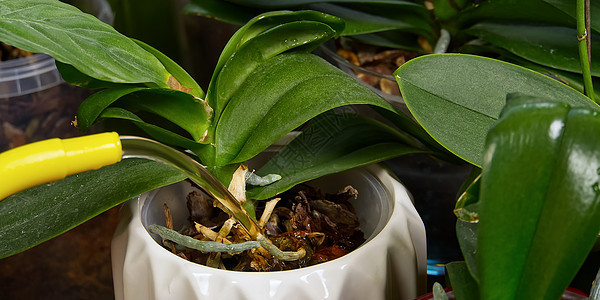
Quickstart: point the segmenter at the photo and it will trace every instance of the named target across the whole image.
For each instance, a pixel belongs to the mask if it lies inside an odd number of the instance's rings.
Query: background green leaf
[[[551,78],[527,69],[492,59],[462,54],[439,54],[419,57],[406,63],[394,73],[405,101],[412,114],[431,136],[453,153],[476,166],[480,166],[483,160],[483,151],[487,131],[496,120],[505,104],[507,94],[518,92],[590,108],[598,110],[598,106],[582,94]]]
[[[581,68],[578,49],[577,38],[577,32],[575,28],[519,24],[508,24],[483,22],[475,25],[467,30],[466,32],[507,50],[521,57],[538,64],[570,72],[581,73]],[[600,36],[594,35],[591,37],[592,45],[592,57],[600,57]],[[591,70],[593,76],[600,76],[600,62],[592,59]]]
[[[6,257],[32,247],[51,238],[63,233],[110,208],[143,192],[183,180],[184,176],[176,170],[156,162],[136,159],[127,159],[117,164],[96,170],[70,176],[63,180],[29,189],[9,197],[0,202],[0,258]]]
[[[559,9],[543,0],[486,0],[473,6],[472,8],[464,11],[458,16],[461,24],[461,28],[469,27],[478,22],[485,21],[525,22],[551,25],[555,25],[575,28],[575,19]]]
[[[423,5],[410,1],[393,1],[389,0],[369,1],[355,1],[351,0],[339,1],[335,0],[321,1],[270,1],[266,2],[240,1],[193,0],[186,8],[186,12],[216,18],[230,23],[242,25],[252,16],[270,11],[285,10],[299,11],[304,10],[312,10],[332,15],[344,19],[346,26],[342,35],[354,35],[388,31],[403,32],[409,32],[421,35],[431,40],[435,35],[433,27],[433,21],[428,10]]]
[[[584,92],[583,78],[581,74],[571,72],[563,71],[550,67],[538,64],[518,56],[502,48],[487,44],[488,45],[478,45],[470,44],[460,48],[460,52],[481,55],[487,54],[488,56],[493,53],[497,59],[512,63],[555,78],[565,83],[583,94]],[[597,77],[593,77],[594,86],[597,86],[600,90],[600,79]],[[596,97],[600,97],[600,91],[594,90]]]
[[[428,153],[428,151],[418,148],[411,139],[394,129],[376,121],[359,115],[346,113],[342,114],[329,112],[312,120],[308,127],[286,147],[256,173],[262,176],[273,173],[281,175],[282,179],[264,187],[255,187],[248,190],[247,194],[249,198],[262,200],[271,197],[292,187],[297,184],[326,175],[377,162],[402,155],[417,153]]]
[[[545,103],[537,101],[507,108],[501,119],[489,132],[481,181],[480,214],[477,262],[482,299],[495,298],[500,294],[506,299],[558,299],[576,274],[595,242],[600,228],[600,175],[599,139],[590,138],[600,133],[600,119],[595,111],[584,109],[572,109],[565,103]]]
[[[575,20],[576,18],[576,1],[566,0],[544,0],[544,2],[548,3],[561,10],[566,14],[570,16]],[[591,28],[597,32],[600,32],[600,2],[596,1],[590,1],[590,6],[591,14],[590,12],[591,22]]]
[[[210,16],[218,20],[229,23],[239,25],[243,25],[254,17],[264,12],[264,10],[253,8],[245,8],[235,4],[219,0],[191,0],[184,8],[185,13],[201,15],[202,16]]]
[[[92,16],[84,13],[73,7],[56,0],[23,0],[19,1],[0,1],[0,40],[6,43],[31,52],[36,52],[49,54],[57,60],[74,66],[84,73],[98,80],[121,83],[151,83],[165,88],[169,74],[158,60],[152,55],[138,46],[135,42],[120,34],[111,27]]]
[[[479,300],[479,291],[477,282],[472,278],[467,266],[466,263],[461,261],[462,262],[453,262],[446,264],[446,269],[450,283],[453,289],[456,299],[467,300]]]
[[[344,19],[346,26],[344,30],[343,35],[349,36],[353,35],[395,30],[415,33],[430,39],[434,36],[432,21],[430,14],[423,5],[405,1],[363,1],[360,3],[349,1],[345,3],[317,3],[308,5],[307,8],[336,16]]]

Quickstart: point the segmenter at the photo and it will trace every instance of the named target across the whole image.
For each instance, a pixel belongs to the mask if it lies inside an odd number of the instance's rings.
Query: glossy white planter
[[[295,270],[263,273],[226,271],[207,267],[189,262],[172,254],[157,243],[146,230],[144,225],[165,224],[161,206],[166,202],[174,215],[176,229],[186,220],[185,196],[192,187],[187,183],[180,183],[146,193],[127,202],[122,210],[120,223],[112,243],[112,265],[116,299],[334,299],[412,299],[424,293],[426,288],[426,258],[425,229],[404,187],[383,168],[375,165],[322,178],[311,183],[325,191],[334,192],[349,184],[359,190],[359,198],[353,202],[359,217],[367,242],[349,254],[330,262]]]

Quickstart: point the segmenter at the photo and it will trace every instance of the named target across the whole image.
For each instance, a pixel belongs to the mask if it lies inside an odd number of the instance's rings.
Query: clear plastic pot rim
[[[31,56],[0,62],[0,98],[7,98],[30,94],[44,90],[58,85],[64,82],[55,64],[55,59],[46,54],[34,54]]]

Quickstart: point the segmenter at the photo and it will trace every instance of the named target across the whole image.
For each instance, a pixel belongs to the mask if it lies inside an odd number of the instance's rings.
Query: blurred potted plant
[[[239,165],[262,151],[287,133],[313,117],[337,107],[352,104],[369,104],[390,112],[411,136],[366,117],[344,114],[334,126],[340,134],[333,135],[322,127],[326,122],[309,126],[299,137],[310,143],[293,143],[263,172],[276,172],[286,176],[273,184],[250,191],[254,199],[263,199],[288,189],[297,183],[408,153],[432,152],[422,145],[430,142],[420,127],[393,109],[390,105],[343,73],[309,52],[322,42],[337,35],[343,29],[343,22],[337,18],[316,12],[273,12],[255,18],[236,33],[224,50],[206,94],[186,72],[162,54],[144,43],[127,38],[108,26],[72,7],[53,0],[35,1],[3,1],[0,5],[1,40],[27,50],[48,53],[55,57],[62,76],[72,83],[99,90],[80,106],[76,121],[78,127],[84,130],[100,119],[113,118],[131,121],[152,137],[172,146],[190,150],[221,183],[228,184]],[[177,171],[153,162],[142,160],[125,160],[120,163],[95,171],[87,172],[16,194],[0,202],[0,224],[3,243],[0,256],[5,257],[24,250],[65,231],[93,216],[140,193],[183,180],[184,176]],[[420,241],[402,245],[412,258],[423,249]],[[307,149],[304,145],[323,141],[319,148]],[[284,157],[284,153],[294,153],[293,157]],[[155,124],[145,121],[159,119]],[[146,118],[148,112],[156,118]]]
[[[345,38],[371,46],[410,51],[413,55],[403,55],[398,66],[412,58],[422,54],[448,52],[468,53],[492,57],[507,61],[541,72],[553,75],[583,92],[583,83],[578,65],[578,48],[571,41],[572,36],[577,35],[575,28],[576,18],[575,1],[561,0],[536,0],[516,1],[512,0],[456,1],[445,0],[425,1],[315,1],[300,0],[272,3],[265,1],[246,1],[212,0],[208,1],[193,1],[186,7],[185,12],[211,17],[234,24],[240,24],[257,13],[280,9],[309,9],[325,12],[342,18],[349,24],[341,35]],[[381,53],[361,54],[354,50],[345,57],[350,63],[343,62],[343,66],[361,73],[367,82],[378,86],[381,78],[393,81],[390,73],[398,67],[379,63],[375,56],[389,57]],[[391,91],[383,97],[395,101],[402,101],[396,91],[392,92],[390,83],[384,80],[384,90]],[[593,21],[589,35],[597,35],[597,22]],[[368,68],[355,68],[355,64],[372,66]],[[395,61],[398,55],[384,60]]]

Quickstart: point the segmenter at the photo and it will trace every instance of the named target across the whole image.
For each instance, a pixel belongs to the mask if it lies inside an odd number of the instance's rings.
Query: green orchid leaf
[[[196,97],[201,98],[205,96],[204,92],[195,80],[180,66],[171,59],[164,54],[147,44],[143,42],[138,40],[132,39],[139,46],[153,55],[162,63],[165,68],[177,81],[177,83],[173,83],[170,77],[168,81],[170,88],[181,91],[186,92]],[[179,84],[183,86],[179,87],[175,84],[179,83]]]
[[[538,64],[570,72],[581,73],[581,68],[578,49],[578,43],[576,42],[577,32],[575,28],[519,24],[512,24],[492,23],[486,22],[477,24],[466,31],[468,33],[476,36],[488,42],[503,48],[521,57]],[[593,35],[591,39],[592,43],[592,57],[600,57],[600,41],[598,41],[599,36]],[[592,60],[591,71],[593,76],[600,76],[600,62]]]
[[[239,25],[243,25],[245,24],[254,17],[264,12],[264,10],[255,8],[245,7],[224,1],[220,0],[191,0],[183,9],[184,13],[214,18],[224,22]]]
[[[393,30],[397,32],[411,32],[430,39],[434,36],[433,21],[430,14],[424,6],[410,1],[330,1],[296,1],[284,2],[278,1],[266,3],[256,3],[252,1],[240,1],[192,0],[191,4],[186,7],[186,12],[216,18],[231,23],[240,25],[245,23],[252,24],[256,18],[250,21],[250,17],[266,11],[289,9],[295,11],[308,9],[314,11],[313,13],[320,12],[344,19],[346,26],[343,35],[354,35]]]
[[[505,104],[506,94],[519,92],[598,110],[598,106],[589,99],[575,90],[549,77],[521,67],[492,59],[462,54],[440,54],[424,56],[408,61],[394,73],[396,77],[406,104],[415,118],[433,138],[453,153],[476,166],[482,166],[485,139],[487,131],[498,118]]]
[[[357,3],[349,1],[346,3],[318,3],[307,5],[306,8],[322,12],[336,16],[343,19],[346,24],[343,35],[354,35],[394,30],[410,32],[421,35],[429,39],[433,39],[433,23],[429,11],[422,5],[406,1],[371,1],[364,3]]]
[[[477,45],[469,44],[462,47],[459,52],[464,53],[476,54],[477,55],[494,53],[498,55],[497,59],[512,63],[530,69],[534,71],[554,77],[560,81],[561,81],[583,94],[584,92],[584,84],[582,75],[576,73],[564,71],[534,63],[510,52],[502,48],[487,44],[488,45]],[[594,92],[597,98],[600,97],[600,78],[596,77],[592,77],[595,88]]]
[[[125,87],[123,88],[102,90],[93,94],[83,101],[81,105],[79,106],[77,114],[77,127],[82,131],[87,131],[97,120],[103,110],[122,97],[128,94],[144,89],[144,87]]]
[[[424,145],[436,153],[442,158],[448,161],[455,161],[460,162],[460,160],[450,153],[434,139],[415,121],[407,115],[403,113],[399,113],[382,108],[377,107],[373,107],[373,110],[390,122],[398,128],[407,133]]]
[[[592,138],[600,132],[600,118],[597,111],[581,108],[571,108],[565,103],[523,102],[516,102],[506,109],[498,123],[491,128],[488,137],[481,181],[480,214],[477,262],[481,295],[485,300],[502,294],[508,299],[559,299],[577,272],[595,243],[600,227],[600,161],[598,152],[600,140]]]
[[[425,54],[423,47],[418,42],[418,36],[411,33],[392,30],[367,34],[358,34],[347,38],[358,41],[364,44],[382,47],[406,50],[412,52]]]
[[[243,44],[262,33],[279,25],[296,21],[311,21],[323,23],[327,25],[333,29],[335,33],[334,37],[338,37],[345,28],[345,24],[343,20],[337,17],[316,11],[308,10],[303,10],[299,11],[276,11],[264,13],[256,17],[247,24],[241,28],[240,32],[239,39],[232,39],[232,41],[237,42],[238,49]]]
[[[94,89],[114,88],[118,89],[121,88],[125,88],[146,87],[145,85],[140,83],[136,84],[131,84],[117,83],[99,80],[85,74],[75,68],[71,65],[63,63],[59,61],[55,61],[56,66],[60,73],[62,78],[67,82],[73,85],[83,87],[89,89],[96,90]]]
[[[286,190],[297,184],[326,175],[381,161],[402,155],[428,152],[411,145],[411,140],[389,127],[372,119],[368,119],[354,114],[345,114],[327,113],[314,119],[308,127],[286,147],[282,150],[257,172],[258,175],[275,174],[281,175],[282,179],[263,187],[255,187],[248,190],[247,194],[249,198],[258,199],[266,199]]]
[[[163,143],[181,147],[191,150],[196,153],[196,152],[205,147],[211,147],[207,145],[199,143],[156,125],[148,123],[143,120],[135,114],[122,108],[116,107],[109,107],[102,112],[99,117],[101,119],[120,119],[130,121],[147,133],[153,138]]]
[[[559,9],[576,20],[576,1],[564,0],[544,0],[544,2],[548,3]],[[590,9],[591,25],[592,29],[596,31],[596,32],[600,32],[600,3],[596,1],[590,1]]]
[[[70,176],[63,180],[29,189],[9,197],[0,202],[0,241],[0,259],[25,250],[65,232],[112,207],[143,192],[183,180],[184,176],[176,170],[161,164],[147,160],[127,159],[117,164],[92,171]]]
[[[474,280],[478,282],[479,278],[476,258],[477,254],[478,228],[478,222],[465,222],[457,219],[456,228],[456,233],[457,237],[462,253],[471,276]],[[471,204],[465,208],[478,214],[479,208],[479,204]]]
[[[47,53],[59,61],[73,66],[83,73],[99,80],[120,83],[151,83],[164,88],[170,75],[156,58],[129,39],[116,31],[111,27],[90,15],[83,13],[74,7],[63,3],[57,0],[24,0],[20,1],[0,1],[0,40],[6,43],[31,52]]]
[[[452,262],[446,265],[446,269],[450,283],[453,289],[456,299],[473,300],[479,300],[479,290],[477,282],[472,278],[467,266],[465,262],[459,261],[461,262]]]
[[[322,22],[308,21],[297,21],[279,25],[258,35],[242,45],[240,47],[223,66],[218,75],[216,85],[214,89],[210,91],[208,99],[210,106],[214,108],[216,121],[231,98],[244,83],[252,72],[260,65],[270,58],[288,50],[299,47],[315,47],[319,44],[331,38],[335,35],[335,31],[330,27]]]
[[[552,5],[543,0],[487,0],[472,6],[471,9],[463,10],[459,15],[460,28],[466,28],[473,25],[478,22],[487,21],[517,22],[534,23],[569,27],[575,28],[576,24],[575,19]]]
[[[188,132],[196,142],[203,142],[212,119],[212,110],[204,101],[184,92],[168,89],[143,89],[126,95],[120,99],[118,105],[129,110],[141,110],[153,113],[166,119]]]
[[[313,117],[336,107],[353,104],[368,104],[395,111],[391,105],[358,82],[322,59],[311,54],[301,53],[283,53],[264,63],[253,73],[246,80],[236,93],[232,96],[230,102],[224,111],[216,129],[215,142],[217,146],[216,165],[221,165],[245,161],[256,155],[289,132],[301,125]]]
[[[436,18],[442,21],[445,21],[453,19],[458,16],[462,9],[466,7],[470,0],[434,0],[433,5],[434,3],[434,14]]]
[[[189,133],[195,141],[203,141],[211,121],[212,112],[205,102],[196,98],[189,94],[175,90],[167,89],[129,88],[124,88],[120,89],[109,89],[97,92],[86,99],[80,106],[77,115],[78,128],[85,131],[98,119],[103,111],[109,106],[114,104],[132,110],[134,109],[148,111],[164,118],[174,123]],[[119,103],[115,103],[118,99]]]
[[[286,11],[275,11],[264,13],[253,18],[238,30],[234,34],[230,39],[222,51],[214,71],[211,81],[213,84],[216,83],[216,78],[225,64],[238,49],[245,43],[260,34],[269,29],[289,22],[298,21],[311,21],[324,23],[332,28],[335,32],[334,37],[337,37],[344,29],[344,23],[341,19],[329,15],[314,11],[300,11],[296,12]],[[204,5],[204,0],[191,0],[198,5]],[[294,39],[291,35],[289,39]]]
[[[280,0],[275,2],[267,0],[226,0],[229,2],[249,7],[250,6],[258,7],[272,10],[277,9],[286,8],[290,8],[308,4],[319,3],[372,3],[389,2],[387,3],[405,2],[412,3],[407,1],[380,1],[350,0]]]
[[[478,55],[484,53],[490,54],[491,53],[495,53],[498,55],[497,59],[512,63],[552,77],[564,83],[583,94],[584,94],[584,86],[582,74],[564,71],[534,63],[507,51],[508,50],[493,46],[477,46],[469,45],[469,46],[461,48],[461,53],[470,53]],[[594,87],[595,98],[600,97],[600,77],[592,77]]]

